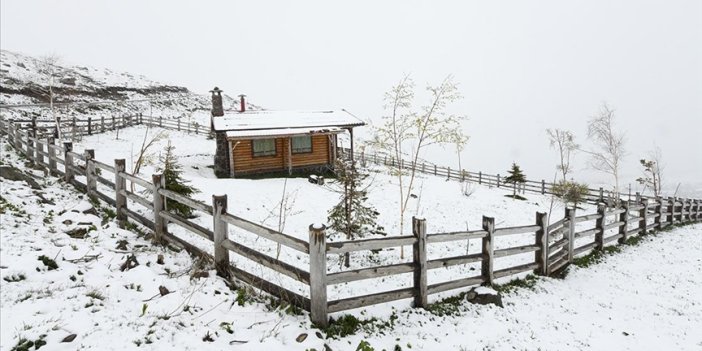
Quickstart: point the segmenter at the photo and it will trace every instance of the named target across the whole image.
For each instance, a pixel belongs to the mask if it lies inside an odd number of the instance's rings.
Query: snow
[[[46,188],[42,195],[56,204],[45,204],[25,183],[2,180],[0,195],[17,210],[4,206],[0,219],[0,276],[11,280],[21,274],[27,278],[16,282],[0,281],[0,350],[10,350],[22,336],[33,340],[46,333],[47,349],[135,349],[137,341],[144,349],[223,349],[258,350],[323,349],[326,343],[334,350],[354,349],[364,339],[377,350],[407,349],[486,350],[536,349],[547,350],[641,350],[656,349],[697,350],[702,346],[702,276],[702,227],[701,223],[645,238],[639,246],[623,246],[622,251],[587,269],[572,268],[566,279],[539,278],[534,290],[522,289],[502,295],[505,308],[461,303],[459,315],[441,316],[410,307],[410,301],[404,300],[332,315],[352,314],[361,319],[379,318],[381,322],[393,320],[394,328],[384,332],[362,332],[336,340],[317,337],[306,315],[289,315],[257,301],[238,305],[237,294],[207,266],[208,277],[192,278],[197,262],[184,253],[155,246],[135,232],[119,229],[114,222],[83,212],[91,208],[87,200],[55,178],[35,174]],[[414,215],[426,218],[428,233],[480,228],[482,215],[496,217],[496,228],[533,223],[535,211],[563,212],[545,196],[527,194],[527,202],[504,197],[511,191],[458,183],[431,176],[421,176],[410,206]],[[211,171],[215,141],[183,132],[168,132],[187,178],[201,191],[196,198],[209,204],[212,194],[228,194],[230,213],[274,228],[278,223],[273,206],[280,200],[284,183],[279,179],[216,179]],[[283,231],[307,241],[309,224],[323,225],[327,211],[339,200],[332,181],[321,187],[301,178],[287,179],[287,193],[296,201]],[[139,126],[112,133],[94,135],[74,144],[75,151],[94,147],[98,161],[126,158],[129,171],[147,128]],[[397,208],[396,181],[381,168],[371,168],[374,182],[368,197],[381,214],[378,220],[392,236],[401,234],[394,214]],[[331,286],[328,293],[332,299],[408,286],[412,276],[396,276]],[[479,251],[478,242],[429,244],[429,259]],[[398,250],[384,250],[377,254],[353,254],[351,270],[370,264],[399,263]],[[307,296],[303,288],[232,254],[233,263]],[[430,271],[429,284],[473,274],[474,264]],[[271,255],[276,245],[231,228],[230,238]],[[280,258],[299,267],[308,268],[308,258],[284,249]],[[212,245],[171,225],[168,230],[211,252]],[[496,249],[534,238],[520,235],[495,238]],[[21,161],[2,140],[3,162],[22,167]],[[133,253],[141,265],[122,272],[119,266]],[[73,238],[64,233],[78,227],[91,229],[85,239]],[[43,255],[56,260],[59,268],[51,271],[36,257]],[[148,178],[159,166],[153,162],[142,168],[141,178]],[[167,139],[162,139],[153,147],[154,159],[162,151]],[[202,215],[194,221],[211,228],[212,218]],[[75,333],[79,336],[71,343],[58,343],[64,336]],[[495,260],[496,267],[518,263],[514,260]],[[341,270],[330,255],[329,271]],[[432,302],[458,292],[430,296]],[[131,203],[132,208],[147,216],[151,213]],[[465,186],[473,187],[471,196],[462,195]],[[128,242],[126,250],[117,248],[122,239]],[[303,342],[294,341],[302,333],[309,335]],[[159,255],[164,255],[164,266],[156,263]],[[161,285],[171,293],[159,295]],[[403,229],[406,235],[412,230],[408,224]],[[202,341],[209,334],[213,342]],[[592,213],[588,205],[583,212]],[[153,135],[161,130],[148,130]]]
[[[253,130],[243,130],[227,131],[225,135],[229,138],[241,138],[245,137],[249,138],[272,137],[281,137],[299,135],[307,135],[319,133],[330,134],[342,133],[344,130],[340,128],[317,128],[287,128],[275,129]]]
[[[219,131],[240,130],[272,129],[301,128],[340,127],[352,127],[365,125],[365,123],[344,109],[339,110],[317,111],[260,111],[228,112],[223,116],[214,118],[213,121],[215,130]]]

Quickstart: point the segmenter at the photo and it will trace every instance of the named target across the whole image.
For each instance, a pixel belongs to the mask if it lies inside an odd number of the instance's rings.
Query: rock
[[[157,258],[157,259],[156,263],[160,265],[163,265],[164,263],[164,256],[161,254],[159,254]]]
[[[65,78],[61,78],[60,81],[62,84],[71,85],[73,85],[72,86],[76,84],[76,79],[73,77],[63,77]]]
[[[198,271],[192,274],[192,276],[193,279],[201,278],[205,278],[209,277],[209,272],[205,271]]]
[[[41,187],[37,181],[29,175],[23,172],[17,168],[10,166],[4,165],[0,167],[0,177],[4,178],[8,180],[17,181],[23,181],[27,183],[32,189],[41,189]]]
[[[66,231],[65,233],[72,238],[77,239],[84,239],[89,231],[89,229],[84,227],[79,227]]]
[[[503,307],[502,299],[501,294],[493,289],[486,287],[474,287],[467,293],[466,298],[469,302],[484,305],[493,304],[500,307]]]
[[[297,342],[300,343],[306,340],[306,339],[308,335],[307,333],[303,333],[299,335],[296,339]]]
[[[65,343],[69,343],[75,340],[77,336],[76,334],[71,334],[67,336],[60,342]]]
[[[84,214],[90,214],[99,217],[99,215],[96,209],[95,208],[91,206],[89,209],[86,209],[81,212]]]
[[[67,219],[62,222],[64,225],[68,225],[67,226],[72,224],[73,222],[72,220],[68,219]]]
[[[164,296],[170,293],[170,292],[167,288],[163,286],[159,286],[159,291],[161,296]]]

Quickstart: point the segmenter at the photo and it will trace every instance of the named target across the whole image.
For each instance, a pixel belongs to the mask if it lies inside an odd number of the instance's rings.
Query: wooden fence
[[[555,184],[544,180],[528,180],[521,184],[506,182],[502,175],[485,173],[481,171],[476,172],[442,166],[429,162],[414,162],[396,158],[386,154],[368,153],[364,151],[354,151],[354,158],[363,164],[368,163],[393,167],[443,177],[452,180],[472,182],[488,186],[512,190],[551,195],[556,195],[553,191]],[[637,192],[633,194],[620,192],[617,196],[612,192],[601,187],[597,189],[590,188],[584,197],[584,202],[595,204],[603,202],[613,205],[617,197],[629,201],[637,201],[646,197]],[[338,148],[340,154],[346,157],[350,156],[350,148]]]
[[[193,121],[184,121],[179,118],[173,119],[136,114],[134,115],[126,115],[95,118],[90,117],[82,119],[75,118],[59,120],[59,125],[64,138],[70,140],[77,140],[79,136],[84,136],[107,132],[137,125],[143,125],[198,134],[210,134],[209,127],[204,127],[198,123]],[[56,135],[56,121],[35,118],[29,119],[6,120],[1,117],[0,118],[4,123],[14,123],[16,129],[25,129],[29,130],[36,136],[43,138]]]
[[[165,189],[163,176],[157,173],[149,180],[126,173],[124,159],[116,159],[111,165],[97,160],[94,150],[74,151],[71,142],[56,146],[52,136],[46,139],[34,138],[30,130],[20,130],[12,123],[0,120],[0,131],[8,136],[8,141],[35,166],[44,168],[85,192],[115,207],[119,225],[123,227],[130,221],[140,224],[151,231],[156,242],[170,242],[199,255],[210,256],[202,249],[169,231],[169,222],[211,242],[216,271],[220,276],[237,279],[310,312],[312,321],[320,326],[328,325],[328,314],[397,300],[412,299],[415,307],[427,307],[429,295],[480,284],[491,285],[498,279],[518,276],[527,272],[534,272],[540,275],[552,275],[572,263],[574,258],[613,243],[624,243],[628,238],[679,223],[700,221],[701,201],[685,199],[642,199],[635,203],[625,202],[621,208],[609,208],[599,203],[596,213],[577,216],[575,209],[567,209],[564,217],[550,225],[547,213],[536,213],[535,222],[519,226],[495,228],[495,218],[483,217],[481,230],[440,233],[428,233],[428,220],[413,217],[412,234],[350,241],[328,242],[325,225],[310,225],[307,241],[267,228],[227,212],[227,196],[212,196],[212,204],[205,204]],[[412,246],[412,260],[330,273],[328,269],[329,255],[400,247]],[[330,286],[369,279],[388,277],[408,273],[413,274],[409,287],[332,300],[328,299],[327,293]],[[304,269],[273,257],[229,238],[229,225],[295,251],[309,259],[309,266]],[[308,296],[293,292],[254,273],[231,265],[230,252],[310,287]],[[481,241],[481,250],[477,253],[428,259],[428,246],[443,243],[454,243],[476,238]],[[201,215],[212,217],[212,227],[205,227],[165,209],[166,199],[171,199],[186,205]],[[472,263],[480,265],[479,275],[466,268],[460,277],[451,276],[451,280],[429,284],[429,274],[439,269]],[[498,242],[516,234],[529,243],[495,249]],[[526,261],[495,270],[496,264],[509,257],[528,254]],[[149,191],[150,197],[127,186],[127,182]],[[148,215],[141,214],[135,209],[140,206]]]

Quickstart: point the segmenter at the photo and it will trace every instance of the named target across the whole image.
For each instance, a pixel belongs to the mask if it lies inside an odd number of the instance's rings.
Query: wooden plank
[[[604,230],[608,230],[614,228],[618,228],[624,225],[626,223],[623,221],[618,221],[616,222],[615,222],[608,224],[604,226]]]
[[[606,209],[605,205],[600,203],[597,207],[598,219],[596,219],[596,223],[595,228],[598,230],[595,234],[595,240],[598,249],[603,249],[604,245],[603,241],[604,237],[604,224],[605,218],[604,214]]]
[[[540,266],[536,263],[528,263],[526,264],[520,265],[512,267],[496,270],[494,273],[496,279],[528,271],[532,271],[538,268]]]
[[[582,253],[587,252],[596,247],[596,244],[597,243],[594,242],[575,248],[574,253],[576,255],[578,255]]]
[[[485,216],[483,216],[482,223],[483,230],[487,231],[487,235],[482,240],[482,251],[481,270],[481,274],[487,285],[492,285],[494,281],[494,246],[493,242],[494,222],[494,218]]]
[[[309,249],[309,244],[305,241],[295,238],[291,236],[274,230],[254,223],[227,213],[222,215],[222,220],[234,226],[285,246],[296,250],[303,253],[308,253]]]
[[[153,231],[154,225],[153,221],[150,220],[136,212],[128,208],[122,208],[122,210],[123,214],[129,218],[130,218],[143,225]]]
[[[619,233],[608,237],[605,237],[603,240],[604,243],[606,244],[612,241],[617,240],[623,237],[623,234]]]
[[[479,275],[466,278],[459,279],[446,282],[437,283],[429,285],[427,289],[429,294],[434,294],[446,291],[477,285],[482,284],[484,281],[483,276]]]
[[[640,232],[640,228],[634,228],[636,229],[629,230],[626,235],[629,236],[637,234],[641,233]]]
[[[415,290],[414,299],[414,307],[426,308],[428,305],[427,280],[427,271],[426,226],[426,221],[425,219],[413,217],[412,222],[413,234],[416,239],[413,244],[413,265],[414,263],[413,285]]]
[[[465,255],[442,258],[430,260],[427,261],[427,265],[428,269],[432,269],[443,268],[463,264],[478,262],[482,261],[482,253],[477,253],[475,254]]]
[[[540,248],[535,253],[535,262],[538,266],[537,273],[541,275],[548,275],[549,235],[549,230],[547,225],[548,221],[548,213],[544,212],[536,212],[536,224],[540,225],[541,229],[536,232],[535,237],[535,245]]]
[[[568,254],[567,250],[563,249],[556,251],[552,251],[549,257],[549,267],[553,266],[553,262],[557,261],[563,258],[567,258]],[[549,268],[549,275],[553,270]]]
[[[105,185],[111,188],[115,188],[113,187],[115,186],[113,182],[108,180],[104,178],[99,175],[96,175],[96,180],[100,183]]]
[[[555,273],[557,272],[569,264],[567,257],[567,256],[563,258],[562,258],[555,262],[554,263],[550,268],[551,273]]]
[[[208,229],[201,226],[197,224],[193,223],[182,217],[178,215],[165,211],[160,211],[159,215],[165,218],[169,221],[179,225],[187,230],[196,234],[211,241],[214,240],[213,236],[214,236],[213,232]]]
[[[595,220],[599,219],[601,216],[601,214],[589,214],[591,215],[587,215],[575,217],[575,222],[578,223],[586,221]]]
[[[563,227],[565,222],[566,222],[566,218],[561,219],[553,223],[548,226],[549,232],[559,229]]]
[[[408,235],[404,236],[388,237],[381,238],[367,239],[327,243],[327,253],[331,254],[336,253],[342,253],[366,250],[376,250],[391,247],[395,247],[414,244],[416,238],[412,235]]]
[[[158,193],[168,198],[183,204],[196,210],[212,215],[213,210],[211,206],[192,199],[172,191],[164,188],[158,189]],[[153,187],[153,185],[149,184],[149,188]]]
[[[114,208],[116,205],[116,201],[109,196],[103,193],[98,190],[97,192],[96,190],[96,196],[103,201],[113,206]]]
[[[414,287],[409,287],[390,291],[354,297],[336,300],[328,302],[328,312],[331,313],[368,306],[403,299],[414,297]]]
[[[574,236],[576,240],[577,239],[587,237],[597,233],[599,231],[597,228],[593,228],[593,229],[584,230],[579,232],[576,232]]]
[[[311,304],[310,311],[310,317],[313,323],[324,328],[328,325],[328,315],[329,311],[327,293],[327,257],[325,225],[319,225],[313,224],[309,226],[309,251],[310,267],[309,272],[310,300]]]
[[[508,235],[528,233],[532,233],[542,228],[538,225],[526,225],[524,226],[518,226],[505,228],[495,229],[494,236],[503,236]]]
[[[354,281],[377,278],[392,275],[414,272],[414,263],[401,263],[390,265],[364,268],[327,274],[327,284],[330,285],[346,283]],[[432,269],[428,265],[427,269]]]
[[[464,240],[476,239],[480,239],[486,236],[487,232],[483,230],[478,230],[474,231],[467,231],[453,232],[443,233],[427,234],[427,243],[436,243],[453,241]]]
[[[120,194],[127,197],[128,199],[133,201],[149,209],[153,209],[153,203],[150,201],[137,195],[136,194],[126,190],[120,190]]]
[[[230,264],[229,255],[230,248],[225,245],[227,241],[232,242],[228,240],[228,223],[221,220],[221,214],[225,212],[226,214],[228,203],[226,194],[220,196],[212,195],[213,219],[213,230],[214,252],[214,258],[217,275],[227,279],[231,278],[229,268]],[[158,188],[154,183],[155,189],[159,189]]]
[[[296,280],[309,285],[310,283],[310,273],[284,262],[245,246],[227,239],[222,240],[222,247],[272,270],[290,277]]]
[[[263,291],[302,309],[309,311],[311,308],[311,303],[309,299],[266,280],[239,268],[230,266],[230,270],[233,274],[235,278],[255,288]],[[165,237],[169,237],[172,235],[168,235]]]
[[[569,241],[568,238],[564,238],[562,239],[557,241],[553,244],[549,246],[549,252],[554,252],[558,250],[567,246]]]
[[[529,244],[531,245],[527,245],[509,248],[497,250],[494,251],[494,257],[497,258],[505,257],[524,253],[528,253],[536,251],[540,248],[539,246],[534,244]]]
[[[93,160],[93,161],[98,168],[114,173],[115,171],[114,167],[106,164],[97,160]]]
[[[149,182],[145,180],[125,172],[119,172],[119,176],[126,179],[133,183],[135,183],[144,188],[153,191],[153,185]]]

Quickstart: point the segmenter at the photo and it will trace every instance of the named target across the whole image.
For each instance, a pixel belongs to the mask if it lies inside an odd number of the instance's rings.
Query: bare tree
[[[416,110],[412,106],[414,99],[414,82],[406,75],[398,84],[385,94],[385,108],[389,111],[389,115],[383,117],[383,123],[375,129],[371,145],[388,152],[398,161],[391,168],[391,174],[397,178],[399,185],[399,215],[400,233],[404,233],[404,225],[406,212],[415,182],[416,167],[412,167],[408,170],[403,170],[400,160],[407,154],[411,160],[412,165],[416,165],[420,155],[426,147],[435,144],[453,144],[459,147],[465,144],[469,138],[462,132],[461,123],[466,117],[449,114],[445,111],[447,106],[461,98],[456,85],[453,81],[451,76],[446,77],[437,87],[428,86],[427,89],[430,94],[430,99],[428,104]],[[404,248],[401,246],[401,257],[404,258]]]
[[[132,174],[135,175],[139,174],[141,168],[144,164],[148,164],[153,162],[156,156],[148,151],[154,144],[168,136],[165,132],[162,131],[155,134],[149,140],[149,132],[150,128],[147,126],[141,146],[135,163],[132,170]],[[131,191],[134,192],[135,190],[135,185],[132,181],[131,186]]]
[[[598,114],[588,121],[588,137],[593,141],[595,148],[591,150],[583,150],[591,156],[591,166],[597,170],[612,176],[614,182],[613,187],[613,191],[617,204],[619,201],[620,166],[625,154],[625,150],[624,146],[625,138],[624,134],[617,131],[614,126],[615,115],[613,110],[605,103],[603,103]]]
[[[664,167],[662,164],[662,152],[660,147],[655,146],[653,150],[649,154],[649,159],[641,159],[640,162],[643,168],[643,176],[638,178],[637,181],[638,182],[646,187],[649,186],[652,188],[655,198],[661,196],[662,192],[662,181],[661,174]]]
[[[562,174],[563,181],[567,181],[567,175],[572,171],[571,160],[572,155],[576,152],[579,146],[575,143],[575,139],[574,135],[571,131],[558,129],[546,129],[547,135],[548,133],[551,148],[558,149],[560,162],[556,169]]]
[[[44,74],[48,78],[48,82],[49,104],[52,118],[55,122],[58,135],[57,136],[60,140],[62,137],[62,133],[59,121],[56,115],[54,107],[54,91],[53,93],[54,80],[58,75],[58,64],[60,60],[59,56],[55,54],[50,54],[39,58],[38,63],[40,73]]]

